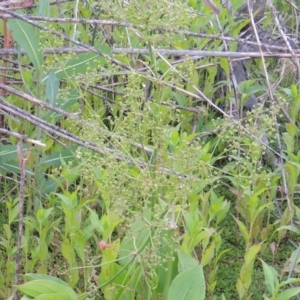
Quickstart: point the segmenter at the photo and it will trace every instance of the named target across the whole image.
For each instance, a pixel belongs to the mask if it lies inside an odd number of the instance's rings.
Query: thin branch
[[[298,89],[300,86],[300,69],[299,60],[296,58],[295,53],[288,40],[284,32],[276,14],[276,12],[273,4],[271,0],[269,0],[269,5],[270,11],[271,11],[276,25],[278,29],[280,34],[288,48],[290,53],[293,55],[294,61],[297,67],[298,75]]]
[[[262,57],[260,52],[236,52],[224,51],[188,50],[178,50],[160,49],[156,49],[156,53],[161,55],[168,56],[174,56],[178,57],[191,56],[189,57],[199,56],[199,58],[204,57],[223,57],[241,59],[258,58]],[[96,48],[89,46],[84,47],[62,47],[50,49],[44,49],[43,52],[45,54],[52,54],[75,53],[85,53],[90,51],[98,53],[99,55],[103,55]],[[149,55],[149,49],[127,48],[112,48],[111,50],[112,54],[142,55]],[[290,58],[295,57],[300,57],[300,50],[295,50],[295,54],[290,53],[274,52],[262,52],[264,57]],[[9,49],[0,49],[0,56],[7,55],[18,55],[18,50],[11,48]],[[26,54],[25,50],[21,49],[20,54]],[[130,67],[126,65],[127,69]]]
[[[115,59],[96,48],[77,41],[77,40],[71,38],[66,35],[59,32],[55,30],[53,30],[45,26],[42,26],[35,22],[10,10],[3,7],[0,7],[0,11],[2,11],[9,14],[14,17],[20,20],[24,21],[33,26],[42,30],[44,30],[50,33],[76,45],[84,48],[92,52],[96,53],[112,62],[113,63],[127,70],[135,71],[134,69],[127,65]]]
[[[299,14],[300,10],[294,3],[289,0],[284,0],[291,5],[296,11],[298,11]]]
[[[18,96],[29,101],[34,104],[39,106],[50,110],[60,114],[66,117],[77,117],[83,112],[79,111],[75,113],[70,113],[63,110],[50,105],[47,103],[37,99],[36,98],[25,93],[12,87],[8,86],[4,84],[0,83],[0,89],[6,90],[6,91],[10,93]]]
[[[256,39],[258,43],[259,50],[261,53],[262,64],[264,71],[266,79],[266,84],[268,89],[271,102],[274,103],[275,101],[272,91],[271,85],[270,83],[268,74],[264,59],[264,54],[262,51],[260,40],[256,27],[252,11],[252,4],[251,0],[247,0],[247,2],[250,18]],[[274,121],[275,121],[277,141],[279,148],[280,155],[279,158],[280,163],[281,167],[282,178],[283,182],[285,195],[286,195],[287,203],[290,215],[291,216],[292,216],[292,208],[287,184],[284,163],[283,154],[280,137],[280,134],[278,126],[278,121],[276,116],[274,116]],[[291,217],[291,224],[293,227],[293,222]],[[293,53],[291,53],[293,58],[294,57]],[[290,46],[288,42],[286,43]]]
[[[128,27],[136,29],[140,29],[142,26],[133,24],[126,22],[110,20],[89,19],[75,18],[67,18],[45,17],[38,16],[20,15],[29,20],[42,21],[48,22],[67,23],[75,23],[95,25]],[[183,30],[172,30],[168,28],[160,27],[155,27],[150,30],[156,30],[160,32],[165,32],[194,37],[205,38],[212,40],[222,40],[226,41],[237,42],[257,46],[256,42],[245,39],[216,35],[194,32]],[[287,48],[279,46],[264,44],[262,45],[268,49],[275,49],[285,51],[287,52],[289,50]],[[11,18],[15,18],[12,15]]]
[[[22,135],[15,132],[12,132],[8,130],[1,128],[0,127],[0,132],[6,135],[9,135],[18,138],[20,140],[25,141],[29,143],[34,144],[41,147],[46,147],[46,144],[45,144],[40,141],[34,140],[27,137],[27,135]]]
[[[65,130],[59,127],[49,123],[13,105],[6,102],[3,97],[0,97],[0,108],[5,111],[11,114],[29,122],[33,125],[39,127],[46,132],[60,137],[84,148],[92,150],[99,153],[103,155],[112,155],[116,160],[128,163],[129,164],[138,166],[142,169],[144,169],[151,166],[149,163],[136,159],[129,157],[118,151],[115,151],[107,147],[103,146],[101,147],[95,143],[90,141],[85,141],[80,139],[76,136]],[[188,179],[194,178],[196,181],[197,179],[190,175],[183,174],[179,172],[166,168],[160,167],[160,172],[181,177],[182,178]]]

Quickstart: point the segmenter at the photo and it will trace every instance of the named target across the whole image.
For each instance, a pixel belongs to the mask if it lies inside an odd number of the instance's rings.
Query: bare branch
[[[179,50],[159,49],[155,49],[156,53],[161,55],[181,57],[188,56],[192,57],[196,56],[203,57],[223,57],[241,59],[258,58],[262,57],[260,52],[232,52],[198,50]],[[85,47],[63,47],[51,49],[44,49],[43,54],[52,54],[75,53],[85,53],[90,51],[98,53],[100,55],[96,49],[92,47],[89,46]],[[143,55],[149,55],[149,49],[125,48],[112,48],[111,50],[113,54]],[[290,53],[274,52],[262,52],[264,57],[290,58],[294,57],[300,57],[300,50],[296,50],[294,55]],[[17,55],[17,49],[0,49],[0,56],[7,55]],[[21,50],[21,54],[26,54],[25,50]],[[288,49],[281,47],[279,48],[284,49],[288,51]]]
[[[45,121],[15,106],[4,101],[2,97],[0,97],[0,109],[27,121],[36,126],[41,128],[45,132],[58,136],[71,142],[84,148],[92,150],[99,153],[103,155],[112,155],[116,160],[125,162],[129,164],[139,166],[142,170],[151,165],[138,159],[134,159],[123,154],[118,151],[116,151],[104,146],[101,147],[95,143],[90,141],[85,141],[80,139],[76,136],[67,131]],[[198,180],[198,179],[190,175],[183,174],[179,172],[166,168],[160,167],[160,172],[172,175],[179,176],[186,179],[188,178]]]
[[[1,128],[0,127],[0,132],[7,135],[13,136],[19,139],[20,140],[24,141],[37,145],[37,146],[46,147],[46,144],[45,144],[40,141],[34,140],[29,138],[25,135],[22,135],[15,132],[12,132],[8,130]]]

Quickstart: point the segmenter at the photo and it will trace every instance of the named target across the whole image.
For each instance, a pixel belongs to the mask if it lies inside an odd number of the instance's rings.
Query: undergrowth
[[[3,63],[0,103],[1,140],[0,149],[0,254],[0,299],[19,299],[23,294],[29,299],[179,299],[291,299],[300,293],[298,273],[300,211],[298,207],[300,157],[298,138],[300,92],[295,78],[289,72],[282,77],[272,74],[272,69],[280,70],[282,59],[255,58],[249,67],[255,70],[248,79],[236,85],[231,69],[235,60],[222,54],[225,47],[237,50],[237,43],[224,38],[225,33],[238,37],[250,19],[238,20],[216,0],[212,7],[200,1],[125,1],[121,2],[97,1],[74,1],[54,3],[45,0],[15,13],[11,7],[0,9],[11,16],[10,20],[2,19],[10,27],[16,47],[15,56],[7,49],[10,60]],[[248,112],[242,107],[253,94],[260,102]],[[261,29],[275,21],[270,10],[266,10]],[[221,51],[218,55],[194,55],[190,50]],[[233,1],[233,13],[243,5],[243,1]],[[297,14],[290,6],[283,6],[281,12]],[[53,18],[81,18],[79,22]],[[220,82],[220,73],[228,77]],[[10,35],[3,29],[5,39]],[[268,65],[266,75],[263,62]],[[30,16],[40,17],[30,21]]]

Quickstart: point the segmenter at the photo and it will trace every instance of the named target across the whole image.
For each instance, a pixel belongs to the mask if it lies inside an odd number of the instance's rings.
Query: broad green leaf
[[[60,279],[59,278],[44,274],[28,273],[24,275],[26,276],[25,277],[28,281],[37,280],[45,280],[52,281],[58,284],[65,285],[63,286],[69,287],[69,285],[64,281]]]
[[[228,78],[229,78],[230,72],[230,70],[228,60],[227,58],[220,58],[220,65],[221,67],[224,71],[227,77]]]
[[[207,71],[207,75],[205,80],[206,82],[204,89],[204,94],[208,96],[208,97],[212,97],[212,96],[214,93],[214,89],[212,88],[214,85],[215,79],[217,75],[218,71],[218,68],[216,67],[211,67],[206,69]]]
[[[295,206],[296,211],[296,215],[299,222],[300,220],[300,209],[299,208]]]
[[[92,224],[94,229],[96,229],[98,233],[102,235],[104,230],[103,226],[100,220],[99,221],[99,217],[98,215],[95,211],[88,207],[86,208],[88,209],[90,213],[89,220],[90,220]]]
[[[240,231],[242,234],[246,243],[246,246],[249,242],[250,238],[246,228],[244,224],[239,220],[233,216],[234,220],[235,220],[239,227]]]
[[[276,300],[287,300],[292,298],[292,297],[300,294],[300,287],[293,287],[295,288],[291,288],[286,290],[282,292],[278,295],[277,296]]]
[[[7,224],[3,224],[3,228],[5,232],[7,240],[10,240],[12,235],[12,232],[10,226]]]
[[[265,91],[264,92],[268,89],[264,86],[260,85],[253,85],[251,86],[247,88],[246,88],[245,92],[247,95],[251,95],[261,91]]]
[[[268,207],[272,205],[272,203],[269,203],[265,204],[257,208],[259,209],[255,210],[252,216],[252,222],[254,222],[261,212]]]
[[[287,123],[289,124],[286,124],[286,129],[289,134],[293,137],[297,134],[298,129],[295,124],[291,123]]]
[[[202,266],[198,265],[186,270],[176,276],[172,282],[170,286],[168,296],[168,300],[200,300],[205,299],[205,280]]]
[[[176,247],[175,241],[173,238],[173,232],[170,230],[164,230],[159,233],[159,241],[162,246],[157,248],[157,256],[161,263],[156,267],[154,275],[151,281],[152,286],[156,283],[156,292],[159,293],[164,294],[169,287],[172,280],[178,274],[178,270],[180,265],[177,253],[173,250],[177,248]]]
[[[251,211],[252,215],[257,208],[258,206],[258,197],[254,196],[253,196],[251,197],[250,197],[248,201],[249,205],[250,213]]]
[[[252,276],[254,264],[255,259],[257,254],[260,250],[261,249],[261,245],[254,245],[250,247],[245,255],[244,260],[244,262],[240,271],[240,275],[236,285],[240,299],[244,299],[244,297],[248,290],[251,284],[252,280]]]
[[[17,161],[11,161],[7,163],[0,164],[2,168],[0,168],[0,172],[1,171],[3,167],[3,170],[14,173],[14,174],[18,174],[20,173],[20,169],[19,164]],[[28,175],[32,176],[34,174],[32,170],[28,168],[26,168],[26,175]]]
[[[239,277],[236,284],[236,288],[237,290],[239,295],[239,299],[244,299],[244,296],[246,292],[246,290],[242,281]]]
[[[12,206],[8,206],[9,205],[7,202],[6,206],[7,204],[8,211],[8,221],[10,225],[13,221],[15,221],[19,213],[19,206],[17,202],[16,204]]]
[[[180,273],[187,270],[188,269],[192,267],[194,267],[198,265],[198,263],[189,255],[182,251],[178,250],[177,254],[178,256],[178,272]]]
[[[226,217],[228,212],[230,208],[230,201],[229,203],[226,199],[222,204],[222,206],[221,211],[218,212],[217,217],[217,224],[218,224]]]
[[[61,246],[61,250],[64,257],[71,266],[74,261],[75,259],[75,252],[73,246],[69,243],[67,239],[66,239],[62,242]]]
[[[104,54],[108,55],[109,56],[113,55],[112,54],[111,48],[106,44],[99,44],[101,45],[97,45],[96,48]]]
[[[291,161],[289,161],[289,165],[290,164],[296,167],[300,170],[300,163],[295,162]],[[295,158],[297,157],[295,156],[294,156]],[[290,154],[289,153],[289,155],[290,155]]]
[[[292,84],[290,90],[289,90],[291,94],[294,99],[298,96],[298,89],[296,85],[294,84]]]
[[[64,293],[53,293],[51,294],[41,295],[33,299],[36,300],[67,300],[71,300],[75,299],[77,300],[77,297],[75,298],[68,294]]]
[[[106,61],[105,58],[100,56],[100,55],[93,52],[87,52],[89,53],[79,54],[72,58],[68,61],[63,69],[54,72],[56,76],[58,79],[67,78],[73,76],[82,75],[86,74],[87,70],[92,70],[97,68],[98,67],[98,63],[102,65],[104,65]],[[48,78],[49,75],[43,78],[42,82],[44,82],[49,79]]]
[[[282,137],[287,147],[287,151],[291,153],[295,152],[294,151],[294,140],[293,136],[292,136],[288,133],[286,132],[282,134]]]
[[[77,299],[76,295],[72,288],[55,282],[50,280],[33,280],[19,286],[16,286],[17,289],[23,293],[27,295],[32,297],[36,297],[40,295],[47,294],[60,293],[64,293],[68,294],[71,298],[72,299]]]
[[[260,250],[261,249],[261,245],[259,244],[257,245],[255,245],[251,246],[245,255],[244,261],[247,268],[248,266],[249,265],[253,264],[256,258],[256,256]]]
[[[36,13],[37,16],[45,16],[43,17],[49,16],[50,0],[39,0],[38,3]]]
[[[86,255],[86,251],[85,253],[86,247],[86,241],[87,241],[85,237],[79,234],[75,234],[77,235],[74,235],[74,240],[73,242],[75,250],[77,254],[81,260],[81,261],[85,261]]]
[[[186,104],[186,98],[182,93],[176,92],[172,92],[172,94],[176,100],[178,104],[178,105],[185,106]]]
[[[40,261],[42,261],[46,260],[46,259],[48,255],[48,245],[44,242],[40,240],[40,244],[38,248],[39,250],[39,257]]]
[[[44,62],[43,54],[40,49],[39,40],[39,35],[36,29],[31,25],[23,21],[16,19],[8,19],[8,24],[13,33],[14,40],[25,50],[30,60],[33,64],[36,70],[39,71],[41,70]]]
[[[40,163],[43,166],[57,166],[61,165],[62,160],[66,163],[76,159],[75,156],[76,149],[79,147],[75,146],[71,146],[73,147],[66,148],[63,151],[57,152],[51,155],[44,155]]]
[[[46,82],[46,95],[49,102],[52,106],[55,104],[56,98],[59,88],[59,82],[54,72],[52,71],[50,71]]]
[[[295,165],[288,162],[285,165],[286,172],[287,178],[287,182],[291,193],[293,193],[295,189],[299,174],[299,170]]]
[[[192,240],[189,246],[189,251],[191,252],[195,246],[203,240],[206,239],[208,240],[210,238],[214,231],[210,229],[204,228],[202,228],[202,231],[192,236]]]
[[[12,160],[17,159],[17,154],[16,145],[1,145],[0,148],[0,165],[1,165]],[[29,147],[25,146],[23,147],[23,151],[27,150],[28,148]]]
[[[215,254],[215,242],[213,241],[210,246],[206,249],[202,257],[201,262],[202,266],[204,267],[208,264],[210,263],[213,258]]]
[[[265,282],[267,289],[271,295],[273,295],[276,287],[279,284],[277,271],[271,266],[270,266],[260,259],[262,263],[264,272]]]
[[[277,231],[285,230],[289,230],[298,234],[299,236],[300,234],[300,229],[295,227],[296,226],[287,225],[283,225],[285,226],[281,226],[277,229],[276,229],[275,233]]]
[[[51,213],[53,209],[54,208],[45,209],[42,208],[38,209],[36,213],[36,217],[39,223],[41,224],[45,221],[48,220]]]
[[[144,216],[144,219],[140,218],[131,225],[133,231],[130,235],[126,235],[124,239],[122,241],[119,253],[120,260],[120,264],[123,266],[129,263],[131,259],[131,255],[129,254],[136,252],[136,250],[140,248],[146,243],[149,238],[150,232],[150,226],[143,220],[150,219],[149,216]]]
[[[248,19],[246,20],[240,21],[237,26],[233,27],[231,28],[233,28],[231,32],[231,34],[233,37],[237,37],[243,27],[244,28],[248,23],[249,25],[250,20]]]

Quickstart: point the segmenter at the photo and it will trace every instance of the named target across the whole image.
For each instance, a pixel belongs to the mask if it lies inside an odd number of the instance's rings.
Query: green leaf
[[[253,264],[256,258],[256,256],[260,250],[261,249],[261,245],[259,244],[257,245],[255,245],[251,246],[245,255],[244,260],[245,265],[248,269],[248,266],[252,266],[253,268]]]
[[[92,70],[97,68],[98,67],[98,63],[102,65],[104,65],[106,61],[105,58],[100,56],[100,55],[93,52],[87,52],[89,53],[79,54],[72,58],[66,63],[65,67],[61,70],[55,71],[55,74],[58,79],[67,78],[73,76],[82,75],[86,74],[87,70]],[[43,78],[42,82],[44,82],[48,80],[48,74],[47,76]],[[97,61],[97,63],[94,62]]]
[[[43,17],[49,16],[50,0],[42,0],[38,1],[38,3],[36,13],[37,16],[45,16]]]
[[[297,211],[295,211],[298,221],[300,221],[300,209],[299,208],[295,206],[295,210]]]
[[[292,84],[291,87],[290,92],[291,90],[291,94],[294,99],[297,98],[298,94],[298,89],[296,85]]]
[[[12,160],[17,159],[17,154],[16,145],[1,145],[0,148],[0,165],[2,165],[4,163],[8,162]],[[28,149],[27,145],[26,147],[23,147],[23,151],[27,149]]]
[[[294,140],[293,136],[290,135],[290,134],[286,132],[282,134],[283,139],[287,147],[288,152],[293,153],[294,151]]]
[[[64,281],[60,279],[59,278],[44,274],[28,273],[24,275],[26,276],[25,277],[28,281],[37,280],[47,280],[52,281],[58,284],[65,285],[63,286],[69,287],[69,285]]]
[[[31,25],[23,21],[16,19],[11,19],[7,21],[9,26],[13,32],[13,36],[15,41],[25,50],[30,60],[33,64],[36,70],[39,71],[41,70],[44,63],[43,53],[40,49],[39,40],[39,35],[36,29]]]
[[[260,259],[262,263],[264,272],[265,282],[267,288],[270,294],[273,295],[275,291],[276,286],[278,286],[279,282],[277,277],[278,275],[276,270],[271,266],[270,266]]]
[[[228,60],[227,58],[220,58],[220,65],[221,67],[224,71],[227,77],[228,78],[229,78],[230,72],[230,70]]]
[[[189,251],[191,252],[195,246],[201,242],[202,240],[210,238],[210,237],[213,233],[213,231],[209,229],[205,228],[202,228],[202,231],[194,235],[193,234],[192,240],[189,245]]]
[[[171,283],[168,295],[168,300],[200,300],[205,299],[205,281],[202,266],[198,265],[188,269],[177,275]]]
[[[291,123],[287,123],[289,124],[286,124],[286,128],[287,132],[291,135],[289,136],[295,137],[297,133],[298,129],[295,124]]]
[[[63,151],[57,152],[51,155],[45,156],[47,155],[44,155],[40,163],[40,165],[45,166],[58,166],[62,164],[62,160],[66,163],[67,163],[76,159],[74,154],[78,147],[76,146],[71,146],[73,147],[66,148]]]
[[[246,228],[244,224],[239,220],[233,216],[234,220],[235,220],[239,227],[240,231],[242,234],[246,243],[246,246],[249,242],[250,238]]]
[[[69,295],[70,299],[77,299],[77,297],[75,293],[71,287],[67,287],[64,285],[55,282],[51,280],[33,280],[19,286],[16,286],[17,289],[23,293],[27,295],[32,297],[36,297],[40,295],[58,293],[64,293]]]
[[[260,85],[253,85],[251,86],[247,88],[246,87],[245,94],[250,95],[254,94],[258,92],[262,92],[261,91],[265,92],[268,89],[264,86]]]
[[[208,264],[210,263],[213,258],[215,254],[215,242],[213,241],[211,245],[206,249],[202,257],[201,262],[202,266],[204,267]]]
[[[222,296],[221,300],[226,300],[225,296],[224,295],[223,293]]]
[[[236,284],[236,288],[237,290],[239,295],[239,299],[244,299],[244,296],[246,293],[247,292],[241,279],[239,277]]]
[[[53,105],[55,104],[56,97],[59,89],[59,82],[54,72],[52,71],[50,71],[46,82],[46,93],[47,99],[48,99],[50,104]]]
[[[190,268],[198,265],[196,261],[189,255],[181,251],[179,249],[177,253],[178,257],[178,272],[180,273]]]
[[[68,262],[71,266],[75,259],[75,254],[74,247],[69,243],[67,239],[63,241],[61,245],[61,250],[64,257]]]
[[[286,290],[282,292],[278,295],[277,296],[276,300],[285,300],[290,299],[294,296],[299,294],[300,292],[300,287],[293,287],[295,288],[291,288]]]
[[[144,245],[149,238],[150,232],[150,226],[143,220],[150,219],[149,216],[144,216],[144,218],[139,218],[131,225],[132,229],[131,228],[132,232],[130,235],[126,235],[125,237],[122,241],[119,253],[120,260],[120,264],[123,266],[128,264],[131,260],[130,253],[133,253],[143,245]]]
[[[178,105],[185,106],[186,104],[186,98],[182,93],[176,92],[172,92],[171,94],[173,95],[176,100],[178,104]]]
[[[283,225],[285,226],[280,226],[279,228],[275,230],[275,232],[278,231],[285,230],[289,230],[299,235],[300,235],[300,229],[290,225]]]
[[[48,220],[51,213],[53,209],[53,206],[52,208],[46,209],[41,208],[37,210],[36,215],[36,217],[39,223],[41,224],[45,221]]]
[[[71,296],[65,293],[53,293],[51,294],[41,295],[33,299],[36,300],[63,300],[61,299],[65,300],[69,300],[78,299],[76,298],[78,297],[74,298]]]
[[[109,56],[113,55],[112,54],[111,47],[110,47],[106,44],[99,44],[101,45],[97,45],[96,48],[104,54],[108,55]]]
[[[20,169],[19,164],[17,161],[11,161],[7,163],[1,163],[0,161],[0,166],[3,168],[0,168],[0,171],[3,170],[11,172],[15,174],[19,174],[20,173]],[[28,175],[32,176],[34,174],[32,170],[28,168],[26,168],[26,175]]]
[[[91,222],[93,226],[93,228],[97,230],[97,232],[101,234],[102,235],[104,231],[103,225],[102,224],[97,213],[93,210],[91,208],[87,207],[88,211],[89,209],[90,214],[89,219]]]
[[[293,164],[288,162],[285,164],[287,179],[288,185],[291,193],[293,193],[295,189],[297,182],[299,174],[299,169],[295,166],[294,162]]]

